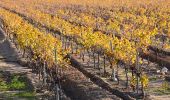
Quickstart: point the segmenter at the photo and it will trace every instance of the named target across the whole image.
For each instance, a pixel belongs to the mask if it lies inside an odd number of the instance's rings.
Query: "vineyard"
[[[0,0],[0,33],[3,33],[8,41],[12,44],[17,52],[18,61],[16,62],[23,66],[27,66],[35,76],[31,78],[39,77],[36,81],[40,83],[40,90],[48,91],[48,97],[41,100],[137,100],[169,100],[170,96],[170,14],[170,0],[86,0],[35,0]],[[34,90],[34,94],[38,93],[39,89],[35,85]],[[1,79],[1,69],[0,72],[0,85],[2,84]],[[39,100],[38,95],[36,99]]]

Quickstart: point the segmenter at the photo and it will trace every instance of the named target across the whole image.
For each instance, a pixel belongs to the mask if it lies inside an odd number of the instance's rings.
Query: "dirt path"
[[[0,86],[1,84],[0,88],[1,92],[0,93],[0,99],[18,99],[29,98],[25,95],[28,94],[28,90],[29,92],[29,97],[30,95],[32,99],[35,99],[34,89],[33,85],[31,81],[33,81],[34,80],[30,80],[30,76],[32,76],[31,70],[25,67],[20,66],[22,65],[17,64],[18,59],[18,55],[17,53],[10,43],[5,37],[1,29],[0,31]],[[19,80],[21,77],[25,79],[27,80]],[[23,87],[19,87],[22,85],[23,85]],[[22,96],[19,94],[23,94]]]
[[[33,71],[27,67],[23,66],[24,65],[17,63],[20,61],[19,58],[20,57],[13,44],[7,39],[6,38],[2,29],[0,27],[0,100],[8,99],[17,100],[48,100],[54,98],[48,93],[50,92],[42,89],[42,81],[37,78],[39,77],[35,74],[31,72]],[[61,97],[62,100],[70,100],[63,94]]]
[[[19,59],[19,55],[14,47],[15,46],[11,43],[9,41],[5,36],[1,28],[0,31],[0,86],[0,99],[15,99],[20,100],[20,99],[24,100],[37,99],[41,99],[45,94],[41,92],[42,93],[35,93],[36,90],[41,83],[37,76],[33,73],[30,71],[32,70],[27,67],[21,66],[22,65],[18,64]]]

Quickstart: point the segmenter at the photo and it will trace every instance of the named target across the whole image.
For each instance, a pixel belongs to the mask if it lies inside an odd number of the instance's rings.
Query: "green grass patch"
[[[10,90],[22,90],[27,89],[27,84],[25,79],[26,77],[21,76],[17,75],[14,75],[14,77],[13,75],[11,81],[8,85],[8,86]]]
[[[35,94],[34,92],[26,91],[24,92],[17,93],[12,96],[15,96],[21,98],[26,98],[30,100],[32,100],[36,99]]]
[[[8,86],[5,81],[0,81],[0,89],[1,91],[5,91],[9,89]]]
[[[4,96],[6,100],[14,100],[14,98],[22,98],[24,100],[36,100],[35,92],[34,92],[33,88],[28,79],[24,74],[12,74],[5,72],[0,71],[0,91],[3,92],[3,96]],[[9,93],[7,92],[10,91],[18,91],[20,92]]]
[[[9,76],[1,76],[0,79],[0,90],[31,90],[30,87],[30,85],[26,76],[19,74],[13,74]]]

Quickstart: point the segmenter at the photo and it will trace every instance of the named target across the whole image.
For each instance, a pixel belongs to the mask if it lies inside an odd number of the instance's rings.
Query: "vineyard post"
[[[84,51],[85,47],[84,49],[82,45],[80,45],[81,49],[80,53],[80,57],[83,61],[84,63],[84,57],[85,49]],[[82,30],[80,33],[81,37],[83,36]]]
[[[47,77],[46,72],[46,62],[44,60],[43,69],[43,74],[44,72],[43,79],[44,85],[46,85],[46,75]]]
[[[38,71],[39,81],[41,78],[41,72],[42,66],[40,66],[40,69]],[[39,64],[36,64],[36,68],[38,65]]]
[[[156,59],[158,58],[158,49],[156,49]],[[158,43],[156,42],[156,46],[158,46]],[[157,41],[157,40],[156,40]]]
[[[106,58],[105,53],[103,58],[104,68],[104,76],[106,73],[106,65],[105,67],[106,62]]]
[[[86,51],[88,52],[89,60],[88,62],[92,61],[89,59],[91,58],[90,51],[91,51],[90,48]]]
[[[94,69],[95,67],[95,62],[96,64],[95,57],[95,49],[93,47],[93,57]]]
[[[85,59],[85,48],[81,47],[83,48],[82,57],[83,63]]]
[[[26,57],[25,56],[25,48],[23,48],[22,58]]]
[[[56,100],[60,100],[60,93],[59,92],[60,91],[60,87],[58,86],[57,82],[55,82],[55,98]],[[57,66],[58,65],[58,61],[57,61],[57,55],[59,55],[57,54],[57,48],[56,48],[56,44],[54,49],[55,49],[55,63],[56,63],[56,70],[58,75],[58,70],[57,69],[58,69]],[[59,82],[59,79],[58,79],[58,82]],[[56,81],[56,80],[55,81]]]
[[[78,45],[79,49],[80,53],[79,51],[80,55],[80,60],[82,57],[82,46],[80,44]]]
[[[142,89],[141,87],[142,90],[142,94],[144,98],[145,94],[144,87],[144,82],[142,80],[141,85]]]
[[[73,55],[74,51],[73,48],[74,50],[73,43],[73,37],[71,35],[71,52]]]
[[[139,63],[138,65],[139,59],[139,52],[137,48],[136,53],[136,62],[137,74],[137,85],[136,90],[137,88],[137,94],[139,94]]]
[[[118,60],[117,66],[116,77],[119,85],[119,62]]]
[[[68,48],[72,49],[71,48],[71,37],[72,36],[68,37]]]
[[[112,72],[112,76],[111,76],[113,80],[113,81],[117,81],[116,78],[115,71],[115,67],[114,69],[112,62],[111,64]],[[110,41],[110,46],[112,53],[113,51],[113,47],[111,39]],[[113,59],[112,58],[112,60],[113,60]]]
[[[55,100],[60,100],[60,96],[59,91],[60,91],[59,87],[57,83],[55,83]]]
[[[164,33],[162,36],[163,41],[162,39],[163,44],[162,42],[162,48],[164,48],[165,43],[166,39]],[[165,55],[164,52],[160,52],[164,55]]]
[[[55,45],[55,60],[56,66],[58,62],[57,61],[57,49]]]
[[[54,48],[54,52],[55,62],[56,64],[55,71],[57,71],[57,63],[58,65],[57,58],[57,47],[55,46],[57,46],[55,42]],[[56,34],[55,37],[56,38],[57,38]],[[61,34],[60,35],[61,37]]]
[[[100,55],[98,50],[98,69],[100,73]]]

